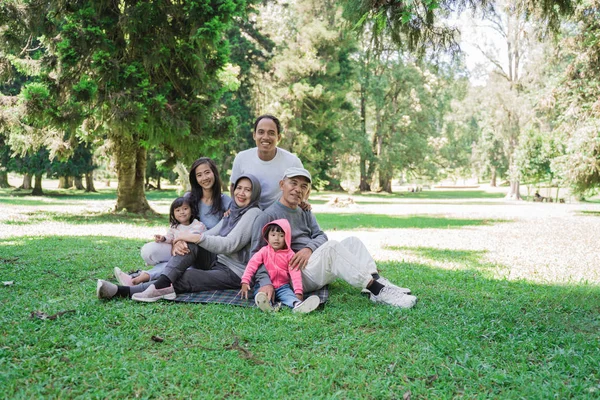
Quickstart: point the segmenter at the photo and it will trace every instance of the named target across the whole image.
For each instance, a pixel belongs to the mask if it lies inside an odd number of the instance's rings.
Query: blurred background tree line
[[[23,187],[42,194],[42,177],[59,177],[61,186],[94,191],[94,181],[113,170],[118,182],[117,208],[139,213],[150,211],[144,190],[161,187],[161,180],[185,180],[185,169],[194,159],[204,155],[215,159],[226,177],[236,152],[254,146],[251,135],[253,118],[266,112],[280,117],[284,128],[281,146],[297,154],[313,174],[318,189],[392,191],[392,181],[408,182],[453,180],[476,177],[494,186],[508,181],[507,197],[519,199],[519,185],[553,184],[568,187],[581,198],[597,190],[600,181],[600,0],[398,1],[336,0],[196,0],[143,2],[119,0],[3,0],[0,6],[0,187],[8,187],[7,172],[23,174]],[[456,22],[465,15],[501,39],[490,42],[473,40],[481,57],[479,71],[467,68],[459,43],[469,34]]]

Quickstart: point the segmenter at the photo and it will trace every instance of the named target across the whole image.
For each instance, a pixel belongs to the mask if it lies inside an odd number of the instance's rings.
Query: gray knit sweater
[[[198,245],[211,252],[217,254],[217,262],[228,267],[237,275],[241,278],[243,274],[250,257],[251,241],[253,234],[252,228],[255,220],[264,213],[257,207],[247,211],[228,235],[224,237],[219,235],[223,220],[211,229],[203,233]],[[257,272],[256,279],[260,281],[264,278],[263,274],[267,272],[263,269]]]

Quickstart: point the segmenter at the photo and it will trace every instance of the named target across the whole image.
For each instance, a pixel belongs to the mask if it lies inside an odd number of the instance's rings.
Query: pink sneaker
[[[160,289],[156,289],[154,284],[152,284],[144,291],[140,293],[136,293],[132,295],[132,299],[136,301],[147,302],[155,302],[161,299],[172,300],[176,299],[176,294],[172,285],[166,288]]]
[[[119,267],[115,267],[114,270],[114,275],[117,280],[121,286],[132,286],[135,284],[133,284],[131,276],[123,272]]]

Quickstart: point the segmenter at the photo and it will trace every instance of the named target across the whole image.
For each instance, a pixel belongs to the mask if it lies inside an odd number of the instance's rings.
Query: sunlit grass
[[[320,225],[323,230],[342,230],[365,229],[420,228],[434,228],[441,229],[458,228],[468,226],[488,225],[506,221],[489,219],[465,219],[430,216],[392,216],[380,214],[358,214],[352,213],[346,214],[320,213],[317,216]]]

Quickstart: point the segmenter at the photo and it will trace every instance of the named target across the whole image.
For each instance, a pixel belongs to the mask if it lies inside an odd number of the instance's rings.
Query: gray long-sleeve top
[[[217,254],[217,262],[228,267],[241,278],[244,272],[246,265],[250,259],[251,241],[253,234],[253,229],[254,222],[264,213],[258,208],[252,208],[246,212],[227,236],[219,236],[219,232],[223,223],[223,220],[211,229],[203,233],[198,245],[211,252]],[[256,273],[256,279],[262,283],[265,274],[268,281],[268,276],[263,268]]]

